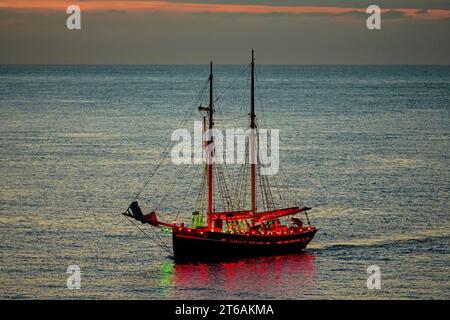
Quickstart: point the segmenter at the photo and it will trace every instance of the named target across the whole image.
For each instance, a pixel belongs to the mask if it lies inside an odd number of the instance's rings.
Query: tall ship
[[[127,218],[170,232],[172,236],[172,253],[175,260],[202,260],[274,255],[298,253],[305,249],[316,233],[316,227],[309,222],[308,211],[312,208],[296,204],[296,199],[286,199],[292,205],[282,207],[276,206],[268,177],[261,175],[258,152],[259,131],[255,107],[255,62],[253,49],[250,66],[249,136],[246,145],[246,162],[235,180],[233,193],[223,177],[223,172],[219,170],[214,160],[215,152],[214,148],[215,106],[213,65],[211,61],[208,80],[209,102],[207,106],[199,106],[198,109],[203,117],[203,146],[204,150],[203,175],[201,179],[196,208],[183,208],[188,212],[192,212],[191,221],[187,222],[178,221],[178,217],[171,222],[160,220],[165,214],[153,211],[145,215],[136,198],[123,213]],[[297,216],[302,213],[306,219],[306,224]],[[221,210],[217,210],[216,202],[221,202]],[[257,199],[263,208],[258,208]],[[283,198],[283,190],[279,196]]]

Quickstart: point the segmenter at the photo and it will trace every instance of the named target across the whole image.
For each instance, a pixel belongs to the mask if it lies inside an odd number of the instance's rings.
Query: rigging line
[[[263,206],[263,208],[266,210],[264,211],[269,211],[269,204],[268,197],[266,189],[265,182],[261,174],[259,166],[257,172],[260,187],[261,191],[261,199]]]
[[[222,197],[225,199],[228,211],[232,211],[233,205],[233,203],[228,186],[227,181],[226,164],[222,164],[218,170],[220,170],[221,174],[221,182],[223,191]]]
[[[262,203],[265,210],[268,211],[268,203],[267,194],[265,188],[264,181],[261,175],[261,169],[259,153],[260,147],[259,149],[260,144],[259,135],[259,131],[257,128],[256,132],[257,136],[257,158],[256,156],[257,164],[257,176],[259,179],[260,188],[261,188]]]
[[[212,112],[217,114],[215,118],[215,121],[214,124],[216,121],[219,122],[222,120],[222,122],[226,118],[222,112],[222,110],[219,103],[215,104],[213,104],[215,110]],[[215,84],[214,86],[214,90],[216,90]],[[215,127],[217,128],[218,126],[216,125]]]
[[[230,204],[232,211],[234,208],[234,198],[232,198],[233,186],[233,184],[232,179],[228,178],[232,175],[229,173],[228,166],[226,163],[226,161],[225,160],[222,166],[223,166],[224,184],[229,198],[229,206]]]
[[[204,213],[206,210],[205,201],[207,196],[206,195],[206,188],[207,170],[206,165],[203,170],[202,179],[198,192],[196,204],[196,211],[200,213],[201,213],[201,220],[203,224],[204,218]]]
[[[295,197],[295,189],[294,191],[295,186],[293,185],[289,179],[285,174],[284,171],[281,171],[281,175],[284,177],[286,185],[287,185],[288,189],[288,193],[292,199]],[[299,203],[302,204],[302,202]]]
[[[259,77],[257,72],[255,68],[255,78],[257,86],[257,94],[259,101],[261,105],[261,112],[262,116],[260,119],[262,120],[261,123],[264,126],[268,128],[267,124],[265,120],[265,107],[261,94],[262,90],[262,86],[259,81]]]
[[[240,195],[239,191],[241,190],[240,186],[242,185],[243,181],[242,182],[242,177],[245,176],[245,160],[244,163],[240,166],[237,177],[237,181],[235,185],[233,186],[232,186],[234,190],[233,198],[235,202],[236,208],[236,210],[239,210],[241,208],[240,199]]]
[[[223,198],[227,198],[229,200],[226,200],[227,204],[228,207],[232,207],[232,201],[227,182],[226,180],[227,176],[227,168],[226,161],[224,158],[223,150],[222,153],[222,157],[223,161],[221,163],[217,163],[215,167],[215,168],[217,172],[218,181],[219,181],[221,185],[220,185]]]
[[[277,179],[278,185],[282,187],[280,189],[280,187],[278,188],[280,195],[281,200],[287,208],[288,205],[289,206],[290,197],[291,199],[289,192],[289,186],[283,187],[283,183],[284,184],[282,179],[279,174],[277,177]],[[286,194],[283,195],[283,190],[286,190]]]
[[[274,207],[273,195],[272,193],[269,177],[266,175],[261,176],[260,174],[260,179],[262,180],[264,188],[264,194],[265,192],[267,206],[270,207],[270,206]],[[260,134],[258,129],[257,133],[258,141],[258,146],[259,148],[261,144],[260,141]],[[261,163],[260,155],[258,151],[257,158],[258,163]],[[268,150],[268,143],[266,146],[266,150]],[[259,168],[262,166],[260,165],[257,167]],[[260,168],[258,172],[260,173]],[[260,150],[260,149],[261,148],[257,149]]]
[[[240,76],[249,68],[251,64],[248,64],[238,75],[235,79],[231,80],[230,81],[230,82],[225,89],[221,93],[217,95],[215,100],[213,100],[213,103],[217,102],[218,100],[222,98],[225,94],[231,87],[234,84],[238,81],[239,77]]]
[[[198,168],[201,166],[196,166],[195,171],[194,169],[194,174],[191,180],[184,197],[182,201],[182,205],[185,202],[190,190],[192,186],[198,171]],[[176,221],[177,220],[179,215],[181,211],[181,209],[179,209],[176,216],[174,220]]]
[[[209,81],[207,81],[202,91],[199,95],[199,98],[194,102],[194,106],[195,105],[202,102],[205,95],[207,86],[207,85]],[[179,169],[176,175],[177,177],[181,178],[185,176],[188,170],[186,169],[190,166],[185,166],[184,169]],[[157,204],[156,208],[160,207],[163,202],[167,199],[168,193],[165,194],[165,195],[161,197]],[[185,123],[189,120],[193,113],[194,109],[195,108],[191,108],[191,110],[189,114],[185,119],[184,123]],[[178,212],[177,217],[179,213],[180,212]],[[184,126],[184,124],[181,125]]]
[[[261,103],[262,117],[261,121],[263,125],[267,127],[266,121],[265,120],[264,109],[265,109],[262,98],[260,92],[262,91],[261,88],[262,87],[259,80],[256,70],[255,71],[255,78],[257,83],[258,93],[258,97]],[[287,177],[284,171],[280,169],[282,177],[287,185],[287,191],[289,196],[293,197],[294,193],[294,187],[292,183]]]
[[[277,174],[276,173],[273,177],[277,191],[278,196],[280,200],[280,202],[284,207],[287,204],[285,200],[282,196],[282,194],[279,187],[280,182],[277,176]]]
[[[241,105],[240,112],[244,111],[243,110],[243,106],[247,103],[245,103],[246,99],[245,100],[246,96],[249,86],[251,73],[250,70],[247,74],[247,79],[246,77],[245,85],[243,93]]]
[[[243,181],[243,177],[245,176],[245,160],[244,158],[244,163],[240,166],[238,174],[236,183],[234,187],[234,197],[236,205],[236,210],[238,210],[242,207],[241,204],[241,193]]]
[[[242,181],[240,193],[242,195],[241,199],[242,201],[242,207],[245,208],[247,204],[248,186],[250,179],[248,176],[249,164],[249,144],[247,140],[246,142],[245,154],[245,158],[244,165],[245,165],[244,170],[244,176],[242,177]]]
[[[260,200],[265,211],[268,211],[267,201],[265,192],[264,191],[263,183],[261,177],[260,173],[260,169],[258,165],[257,170],[257,177],[259,178],[258,181],[260,186],[261,194],[261,200]]]
[[[199,189],[199,191],[197,195],[196,206],[197,211],[199,211],[200,206],[201,206],[203,201],[202,196],[203,195],[206,178],[206,173],[207,169],[206,166],[203,166],[203,173],[201,183]]]
[[[223,196],[221,197],[220,197],[222,209],[223,211],[227,211],[226,208],[223,195],[224,195],[222,183],[221,177],[219,173],[218,165],[217,165],[213,167],[215,168],[217,179],[216,177],[217,194],[221,194]],[[218,202],[216,199],[216,203]]]
[[[130,217],[126,216],[125,216],[127,219],[129,221],[139,230],[147,237],[151,240],[161,248],[165,251],[172,255],[173,255],[173,252],[172,252],[165,247],[160,244],[153,238],[149,235],[133,221],[132,221]]]
[[[149,177],[145,182],[134,198],[134,202],[135,201],[146,187],[150,181],[151,179],[159,168],[166,159],[168,155],[168,152],[173,142],[174,141],[169,141],[169,142],[164,150],[163,157],[154,169],[150,171],[151,173]],[[196,97],[194,101],[193,105],[198,104],[198,102],[204,95],[209,79],[204,85],[202,90],[201,91]],[[190,106],[187,110],[187,113],[185,117],[182,121],[182,126],[186,123],[191,116],[194,108]]]
[[[258,168],[258,174],[260,182],[261,188],[261,192],[263,196],[263,203],[265,199],[265,207],[268,212],[271,208],[274,208],[272,195],[269,182],[267,176],[261,174],[261,169],[259,165]]]
[[[169,248],[159,235],[154,228],[151,228],[151,229],[153,232],[158,238],[161,242],[162,245],[166,248],[169,253],[170,251],[170,249]]]
[[[175,172],[175,173],[173,181],[179,181],[180,179],[182,180],[188,170],[187,170],[189,167],[189,165],[182,165],[181,164]],[[168,196],[174,194],[171,192],[164,192],[160,199],[156,208],[155,209],[155,210],[162,205],[162,204],[168,197]],[[182,191],[180,188],[180,192],[182,192]],[[176,210],[176,208],[173,209]]]
[[[262,204],[263,209],[267,211],[267,200],[264,193],[263,182],[261,178],[261,168],[259,156],[259,129],[256,129],[256,147],[257,145],[256,152],[256,177],[257,179],[256,184],[260,183],[259,184],[261,194],[261,198],[260,200]],[[257,192],[257,188],[255,188],[255,192]]]
[[[293,198],[295,193],[294,190],[293,185],[287,177],[284,171],[280,169],[281,182],[285,182],[287,189],[287,198]],[[286,206],[288,205],[287,199],[282,197],[277,183],[277,188],[281,202]],[[263,116],[263,118],[260,118],[262,124],[266,127],[268,127]],[[261,104],[263,107],[263,104],[261,100]],[[274,179],[278,179],[276,178],[274,177]],[[261,99],[260,95],[259,98]]]
[[[183,178],[189,167],[189,165],[179,165],[175,172],[174,176],[174,180]],[[167,198],[170,193],[171,192],[165,192],[164,191],[163,196],[161,196],[154,210],[156,211],[162,204]]]
[[[221,197],[220,197],[222,209],[224,209],[221,211],[226,211],[224,203],[223,194],[221,183],[221,177],[219,173],[218,165],[216,165],[214,166],[215,174],[216,178],[214,182],[215,182],[217,190],[215,204],[218,203],[219,194],[223,196]]]
[[[274,208],[275,210],[275,204],[273,198],[273,194],[271,184],[270,184],[268,176],[265,176],[265,182],[268,187],[267,188],[268,195],[270,200],[270,204],[273,210]]]

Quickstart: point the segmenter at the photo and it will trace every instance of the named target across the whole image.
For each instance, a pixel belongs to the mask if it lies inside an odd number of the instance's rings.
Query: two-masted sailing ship
[[[249,126],[251,133],[248,140],[249,170],[244,171],[250,181],[249,186],[249,207],[245,208],[230,205],[226,211],[216,211],[215,200],[215,181],[220,179],[216,174],[213,151],[208,154],[210,159],[204,161],[203,181],[205,198],[204,212],[193,211],[191,223],[165,222],[159,220],[155,210],[145,215],[137,201],[133,201],[123,214],[127,216],[157,228],[163,228],[172,232],[173,248],[173,255],[176,260],[195,260],[253,256],[272,255],[296,253],[304,249],[313,238],[317,230],[315,226],[311,225],[307,213],[311,208],[301,205],[296,205],[284,207],[274,207],[274,203],[268,200],[267,183],[267,178],[260,178],[260,188],[257,184],[258,166],[257,156],[258,140],[258,128],[255,109],[255,61],[252,49],[251,68]],[[198,107],[204,115],[203,123],[205,132],[210,132],[204,135],[204,145],[206,150],[214,141],[213,130],[214,126],[215,102],[213,94],[213,66],[211,61],[208,81],[209,91],[209,103],[207,107]],[[264,210],[258,210],[257,205],[258,189],[263,192]],[[296,216],[302,212],[306,218],[306,224]],[[295,203],[295,198],[290,200]]]

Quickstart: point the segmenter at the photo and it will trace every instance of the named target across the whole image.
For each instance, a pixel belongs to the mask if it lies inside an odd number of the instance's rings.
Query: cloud
[[[252,5],[274,5],[275,2],[277,6],[326,6],[330,7],[361,8],[367,8],[369,5],[376,4],[385,9],[412,8],[417,9],[421,9],[426,1],[428,9],[450,9],[450,2],[447,0],[390,0],[377,0],[375,4],[373,0],[275,0],[277,1],[271,0],[167,0],[168,2],[179,3],[215,4],[229,4]]]
[[[349,12],[345,12],[339,15],[344,16],[359,18],[367,18],[368,15],[367,14],[365,11],[347,11]]]
[[[299,1],[289,0],[272,1],[262,0],[245,0],[239,1],[209,0],[111,0],[87,0],[79,2],[82,10],[97,11],[152,11],[186,13],[196,13],[200,12],[238,14],[246,13],[251,14],[265,14],[269,13],[278,14],[336,15],[357,12],[364,12],[370,2],[365,0],[315,0],[303,0]],[[39,1],[31,0],[0,0],[0,8],[6,8],[24,10],[64,10],[67,5],[66,1],[48,0]],[[392,1],[388,2],[381,0],[378,4],[384,12],[388,12],[390,17],[396,16],[389,11],[397,12],[397,17],[400,11],[410,16],[418,14],[423,6],[423,2],[419,8],[416,0],[409,3],[403,0],[397,0],[393,6]],[[450,4],[445,6],[443,1],[437,0],[429,0],[427,14],[431,18],[450,18]]]

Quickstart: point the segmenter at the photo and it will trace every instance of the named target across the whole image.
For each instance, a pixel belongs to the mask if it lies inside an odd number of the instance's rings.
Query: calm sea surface
[[[94,299],[348,299],[450,299],[450,202],[450,66],[412,67],[388,66],[257,66],[257,116],[263,127],[280,129],[280,169],[289,179],[297,192],[292,201],[311,206],[310,220],[319,230],[306,253],[295,255],[249,259],[219,263],[175,264],[166,252],[149,239],[120,214],[141,188],[153,166],[159,161],[174,129],[178,129],[189,108],[194,110],[183,127],[192,130],[193,121],[201,119],[194,102],[208,75],[208,66],[0,66],[0,298],[27,299],[71,298]],[[184,197],[193,174],[174,174],[181,169],[167,163],[152,179],[141,195],[140,202],[146,211],[158,206],[158,214],[169,221],[179,212],[179,220],[189,221],[195,201],[195,188]],[[243,66],[216,66],[216,93],[221,96],[217,103],[217,123],[239,127],[248,125],[248,74]],[[72,264],[80,265],[82,274],[80,290],[68,290],[66,268]],[[381,290],[367,290],[368,265],[378,265],[381,269]],[[158,232],[170,248],[171,234]],[[156,237],[148,225],[143,227],[151,236]],[[185,166],[181,171],[194,171],[194,166]]]

